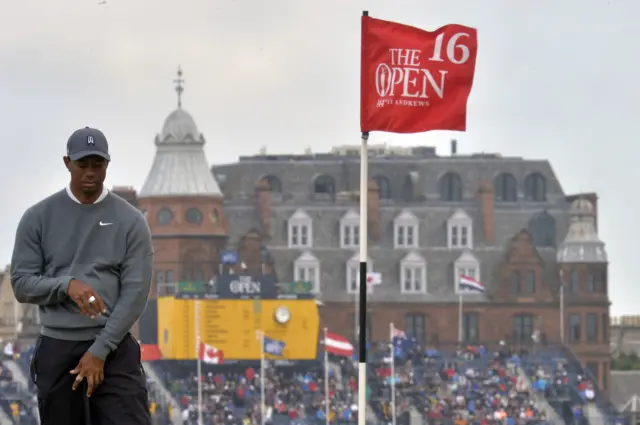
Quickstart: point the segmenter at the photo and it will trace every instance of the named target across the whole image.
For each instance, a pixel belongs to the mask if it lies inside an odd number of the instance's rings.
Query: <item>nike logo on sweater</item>
[[[104,222],[100,221],[99,224],[101,226],[108,226],[113,224],[114,223],[108,222]]]

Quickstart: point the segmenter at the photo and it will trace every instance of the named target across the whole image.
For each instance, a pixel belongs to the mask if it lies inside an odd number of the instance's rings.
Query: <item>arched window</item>
[[[410,337],[415,338],[418,343],[421,343],[425,341],[426,331],[426,319],[424,315],[420,314],[406,314],[404,320],[404,330],[406,334]]]
[[[555,219],[545,211],[533,217],[530,221],[528,226],[528,230],[531,235],[534,245],[540,247],[551,247],[555,246],[556,240],[556,232]]]
[[[379,199],[391,199],[391,191],[390,182],[387,177],[378,175],[374,177],[379,189]]]
[[[335,193],[335,184],[334,179],[327,175],[320,175],[314,180],[313,189],[315,195],[327,196],[333,200]]]
[[[539,202],[543,202],[547,200],[546,195],[547,188],[546,187],[546,180],[542,174],[536,172],[529,175],[525,178],[525,199],[528,201]]]
[[[173,213],[168,208],[164,207],[158,211],[156,218],[158,224],[161,225],[167,225],[172,221],[173,217]]]
[[[190,208],[186,211],[185,216],[185,218],[188,223],[195,224],[199,224],[202,220],[202,215],[200,211],[196,208]]]
[[[501,173],[494,179],[494,195],[496,201],[505,202],[517,202],[517,182],[515,178],[512,174],[508,173]]]
[[[281,193],[282,187],[282,185],[280,179],[274,175],[268,175],[264,177],[263,178],[263,179],[268,185],[270,191],[276,193]]]
[[[442,201],[453,202],[462,201],[462,182],[460,177],[457,173],[449,172],[440,177],[439,186],[440,198]]]

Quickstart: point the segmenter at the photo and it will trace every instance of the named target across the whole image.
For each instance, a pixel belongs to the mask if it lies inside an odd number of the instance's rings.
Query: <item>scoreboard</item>
[[[262,330],[267,337],[285,342],[285,349],[282,358],[290,360],[315,360],[317,355],[319,328],[319,313],[315,300],[309,298],[257,299],[196,299],[168,297],[158,298],[158,344],[165,359],[195,359],[197,351],[196,342],[196,330],[198,326],[202,341],[223,351],[225,360],[259,360],[261,352],[257,331]],[[279,323],[275,318],[276,311],[284,307],[290,312],[290,318],[286,324]],[[196,303],[200,303],[199,312],[199,321],[196,321]]]

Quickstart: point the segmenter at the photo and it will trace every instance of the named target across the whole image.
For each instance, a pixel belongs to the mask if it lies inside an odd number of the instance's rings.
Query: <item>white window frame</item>
[[[401,262],[399,279],[401,292],[407,294],[422,294],[428,292],[427,267],[426,261],[416,253],[409,253]],[[411,274],[411,279],[413,284],[417,283],[415,279],[417,274],[418,280],[419,288],[412,288],[408,290],[405,287],[405,282],[408,274]]]
[[[297,210],[288,221],[288,225],[287,240],[289,248],[311,248],[313,245],[313,229],[311,217],[303,210]]]
[[[448,249],[473,249],[473,226],[472,219],[463,210],[459,209],[447,220],[447,245]]]
[[[345,283],[346,287],[346,292],[350,294],[355,294],[359,293],[357,285],[355,288],[351,285],[354,281],[359,286],[359,279],[360,275],[359,271],[360,265],[359,257],[356,255],[346,262],[346,279]],[[367,261],[367,271],[372,273],[373,269],[373,263],[370,257]],[[367,288],[367,293],[373,293],[373,284]]]
[[[340,219],[340,246],[344,249],[354,249],[359,247],[360,239],[360,230],[359,215],[353,211],[349,211]]]
[[[311,281],[313,284],[313,293],[320,293],[321,284],[320,279],[321,273],[319,260],[310,252],[305,252],[294,261],[294,268],[293,273],[294,277],[294,281]]]
[[[476,257],[469,251],[462,254],[454,263],[454,287],[457,294],[461,293],[459,285],[460,281],[459,277],[463,275],[471,277],[481,283],[481,274],[480,263]]]
[[[419,225],[417,217],[407,210],[404,210],[394,221],[394,226],[393,241],[395,249],[414,249],[419,247]],[[410,232],[412,236],[410,241],[407,239]]]

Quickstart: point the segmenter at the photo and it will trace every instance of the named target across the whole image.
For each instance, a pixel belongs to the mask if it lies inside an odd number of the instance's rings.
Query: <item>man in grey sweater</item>
[[[71,177],[68,187],[50,196],[31,207],[25,212],[18,226],[11,265],[11,283],[18,302],[38,305],[42,327],[41,334],[37,342],[31,367],[32,378],[37,387],[41,425],[144,425],[151,424],[145,378],[140,359],[140,346],[128,332],[145,309],[151,282],[153,251],[150,230],[143,215],[126,201],[108,191],[103,185],[110,159],[107,141],[102,131],[86,127],[73,133],[67,144],[67,154],[63,159]]]

